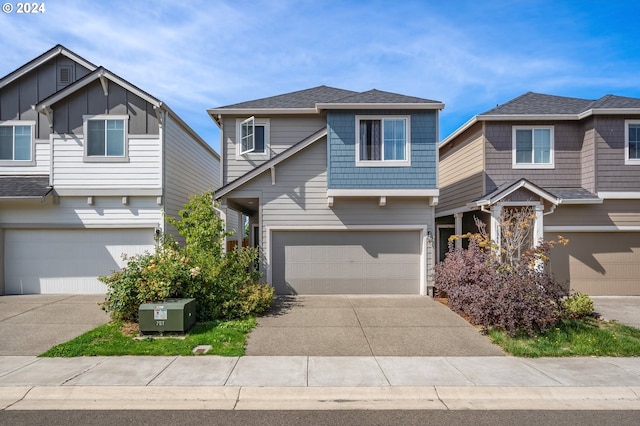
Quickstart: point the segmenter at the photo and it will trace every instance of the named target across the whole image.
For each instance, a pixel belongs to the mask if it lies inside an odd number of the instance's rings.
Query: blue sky
[[[274,0],[192,1],[186,0],[120,1],[45,0],[45,13],[30,15],[0,13],[0,77],[7,74],[59,43],[95,64],[101,65],[165,102],[219,152],[219,130],[206,114],[206,109],[322,85],[358,91],[377,89],[443,101],[446,105],[440,116],[441,140],[473,116],[528,91],[591,99],[610,94],[640,98],[640,2],[631,0],[529,1],[453,1],[434,0],[412,1],[336,1]]]

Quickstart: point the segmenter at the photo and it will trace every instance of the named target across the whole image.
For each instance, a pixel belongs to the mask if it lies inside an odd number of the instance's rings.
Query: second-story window
[[[410,165],[410,150],[409,117],[387,117],[357,116],[356,121],[356,146],[357,152],[356,165],[361,166],[401,166]]]
[[[267,155],[269,143],[269,119],[251,117],[241,121],[238,126],[239,141],[237,155],[255,154],[256,155]]]
[[[85,117],[85,127],[84,129],[86,146],[85,155],[85,160],[126,160],[127,156],[127,121],[128,117],[114,116],[97,116],[93,117]]]
[[[512,163],[514,168],[553,168],[554,138],[552,126],[537,126],[533,127],[523,126],[513,126],[512,155]]]
[[[627,120],[625,124],[625,164],[636,164],[640,165],[640,121],[634,120],[635,121]]]
[[[32,133],[33,125],[0,124],[0,161],[32,161]]]

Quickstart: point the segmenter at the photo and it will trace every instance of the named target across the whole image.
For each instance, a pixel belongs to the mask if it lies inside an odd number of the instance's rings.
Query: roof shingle
[[[52,189],[49,185],[49,176],[0,176],[0,198],[33,198],[46,196]]]

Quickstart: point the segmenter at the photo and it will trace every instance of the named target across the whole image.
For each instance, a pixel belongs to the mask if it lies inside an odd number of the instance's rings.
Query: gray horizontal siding
[[[521,178],[525,178],[540,186],[547,187],[578,187],[582,184],[581,169],[581,155],[583,140],[583,131],[580,123],[567,122],[509,123],[494,123],[485,124],[486,192],[492,191],[505,182],[510,182]],[[512,169],[512,129],[513,125],[554,125],[554,169]]]
[[[326,119],[323,115],[311,116],[285,116],[265,117],[270,119],[270,150],[267,156],[263,156],[258,159],[236,155],[237,137],[236,120],[240,118],[244,119],[249,117],[225,117],[223,123],[223,140],[222,159],[225,175],[223,184],[229,183],[278,154],[306,138],[326,126]]]
[[[625,118],[640,119],[640,117],[610,117],[603,116],[595,118],[595,131],[597,163],[597,191],[640,191],[640,166],[636,165],[625,165]]]
[[[556,208],[553,214],[545,216],[544,223],[545,226],[640,226],[640,200],[605,200],[602,204],[586,205],[561,205]]]

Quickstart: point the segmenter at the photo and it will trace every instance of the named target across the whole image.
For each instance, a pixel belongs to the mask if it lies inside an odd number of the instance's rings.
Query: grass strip
[[[54,346],[39,356],[43,357],[113,356],[130,355],[154,355],[161,356],[192,355],[193,348],[199,345],[211,345],[212,349],[206,355],[237,356],[243,356],[245,348],[247,335],[256,325],[255,317],[242,320],[199,323],[183,337],[167,337],[161,338],[147,337],[140,339],[134,339],[132,335],[128,335],[122,332],[123,323],[113,322],[102,325],[67,342]]]
[[[488,335],[494,343],[502,347],[506,352],[515,356],[535,358],[540,357],[595,356],[627,357],[640,356],[640,329],[613,322],[602,321],[592,318],[563,320],[555,327],[533,338],[526,336],[511,337],[503,331],[492,329]]]

